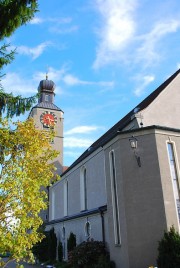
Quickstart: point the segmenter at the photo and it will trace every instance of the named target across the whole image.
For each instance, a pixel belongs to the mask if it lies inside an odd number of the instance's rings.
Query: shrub
[[[63,258],[63,246],[61,241],[59,241],[58,248],[58,261],[61,262],[62,262]]]
[[[71,232],[68,239],[67,240],[67,247],[68,253],[73,250],[76,246],[76,235]]]
[[[95,241],[91,240],[92,241],[83,242],[79,245],[73,250],[69,253],[69,261],[68,259],[69,264],[73,266],[74,267],[84,267],[89,268],[96,267],[98,268],[105,267],[100,265],[100,259],[99,261],[100,256],[104,256],[104,258],[107,258],[108,257],[108,253],[106,250],[104,243],[99,241]],[[96,265],[99,263],[99,266]],[[106,267],[108,267],[109,266],[105,266]]]
[[[32,248],[33,253],[37,259],[41,262],[45,262],[48,261],[48,241],[47,232],[44,232],[45,237],[44,237],[42,241],[37,243],[37,244],[33,246],[33,250]]]
[[[180,236],[178,232],[176,232],[174,227],[172,226],[168,232],[164,232],[164,235],[160,242],[159,240],[158,253],[159,251],[157,260],[158,268],[179,268],[180,266]]]
[[[91,268],[115,268],[115,264],[114,262],[110,260],[109,255],[105,256],[101,255],[98,260],[97,264],[93,265],[93,267]]]
[[[56,260],[56,254],[57,240],[56,236],[54,232],[54,228],[53,228],[49,231],[44,231],[43,233],[45,237],[44,238],[41,242],[37,243],[33,248],[33,253],[40,262],[45,262],[49,260],[53,261]]]
[[[52,228],[48,233],[48,252],[49,260],[53,261],[56,260],[56,256],[57,240],[56,235],[54,231],[54,228]]]

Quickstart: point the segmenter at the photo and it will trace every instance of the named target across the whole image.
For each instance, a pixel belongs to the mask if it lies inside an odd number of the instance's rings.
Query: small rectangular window
[[[45,101],[47,101],[47,102],[51,99],[49,98],[50,96],[49,95],[45,95]]]

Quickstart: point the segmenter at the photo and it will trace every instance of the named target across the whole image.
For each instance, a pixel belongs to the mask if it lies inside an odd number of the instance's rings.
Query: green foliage
[[[91,268],[115,268],[115,264],[112,260],[111,262],[108,254],[107,256],[101,255],[98,260],[97,264],[93,265],[93,267]]]
[[[101,267],[101,261],[99,260],[100,256],[104,256],[104,258],[108,258],[108,253],[103,242],[97,241],[92,241],[83,242],[79,245],[73,250],[69,253],[69,257],[68,261],[71,266],[74,267],[84,267],[89,268],[96,267],[95,265],[99,264],[98,268]]]
[[[179,268],[180,266],[180,236],[178,232],[176,232],[174,227],[172,226],[168,232],[164,232],[164,235],[160,242],[159,241],[158,252],[159,252],[157,260],[158,268]]]
[[[57,243],[57,239],[56,235],[54,231],[54,228],[52,228],[48,233],[48,252],[49,260],[54,261],[52,260],[56,260],[56,253]]]
[[[43,233],[44,237],[41,242],[38,242],[38,243],[34,245],[32,250],[34,255],[35,255],[36,259],[40,261],[40,262],[44,262],[48,261],[48,232],[45,232],[43,229]],[[40,229],[39,232],[41,232]]]
[[[8,47],[11,45],[9,44],[5,44],[1,46],[0,49],[0,69],[2,69],[4,65],[6,65],[10,63],[11,63],[11,62],[14,58],[15,50],[8,52]]]
[[[73,234],[73,232],[71,232],[68,239],[67,240],[67,247],[68,253],[73,250],[76,246],[76,236],[77,235]]]
[[[0,40],[1,40],[12,35],[16,29],[26,23],[33,18],[34,14],[37,10],[38,5],[36,0],[1,0],[0,3],[0,15],[1,13],[0,20],[0,30],[1,28],[0,35]]]
[[[26,23],[33,18],[34,15],[37,10],[38,5],[38,1],[34,0],[1,0],[0,3],[0,41],[12,35],[16,29]],[[35,96],[28,98],[23,98],[20,96],[16,96],[16,97],[11,94],[7,94],[3,89],[2,85],[0,84],[0,117],[4,111],[5,113],[6,111],[7,117],[11,117],[15,115],[17,116],[29,110],[35,101],[37,96]],[[15,50],[9,51],[10,44],[2,44],[0,47],[0,82],[3,76],[1,72],[4,66],[11,63],[14,58]],[[12,90],[14,89],[9,89]]]
[[[33,249],[33,253],[37,259],[41,262],[48,262],[46,261],[54,262],[56,259],[56,254],[57,240],[56,235],[54,231],[54,228],[53,228],[49,231],[45,231],[43,232],[44,236],[43,240],[35,245],[34,245]]]
[[[61,241],[59,241],[58,246],[58,261],[61,262],[63,261],[63,246]]]
[[[12,131],[11,128],[7,121],[0,118],[0,122],[1,126],[0,131],[0,253],[10,252],[10,260],[15,259],[18,261],[29,258],[32,260],[33,256],[31,250],[34,244],[35,244],[42,240],[43,236],[39,231],[39,228],[42,224],[42,220],[39,215],[40,211],[47,208],[47,193],[43,190],[52,183],[52,178],[55,179],[54,175],[55,167],[50,161],[57,157],[58,153],[53,149],[49,143],[50,136],[50,132],[45,131],[41,131],[35,128],[34,122],[31,118],[23,123],[15,123],[16,131]]]
[[[6,93],[2,90],[0,88],[0,115],[1,117],[2,113],[6,112],[6,116],[9,117],[13,117],[14,115],[19,116],[20,114],[24,114],[25,111],[29,111],[33,103],[35,103],[37,96],[33,96],[28,98],[22,98],[21,96],[17,96],[15,97],[11,94]]]

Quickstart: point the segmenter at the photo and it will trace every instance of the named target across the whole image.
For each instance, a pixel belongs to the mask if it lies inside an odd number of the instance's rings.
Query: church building
[[[110,253],[110,257],[116,264],[116,268],[146,268],[152,265],[156,266],[158,241],[162,238],[164,231],[168,230],[173,224],[177,231],[180,231],[180,146],[180,69],[161,85],[95,142],[65,171],[63,164],[63,111],[53,103],[55,86],[53,82],[47,79],[40,82],[39,87],[40,98],[37,105],[32,108],[30,115],[34,118],[37,128],[47,130],[53,121],[56,135],[51,145],[60,152],[60,156],[54,162],[62,179],[49,188],[49,211],[44,213],[43,218],[46,223],[46,229],[49,230],[54,227],[58,239],[62,242],[64,250],[64,258],[67,259],[67,239],[72,231],[76,236],[77,244],[90,239],[101,241],[105,243]]]

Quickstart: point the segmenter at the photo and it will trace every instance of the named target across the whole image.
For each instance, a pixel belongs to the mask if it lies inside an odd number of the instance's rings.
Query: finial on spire
[[[46,80],[48,80],[48,74],[49,68],[47,64],[46,69]]]

